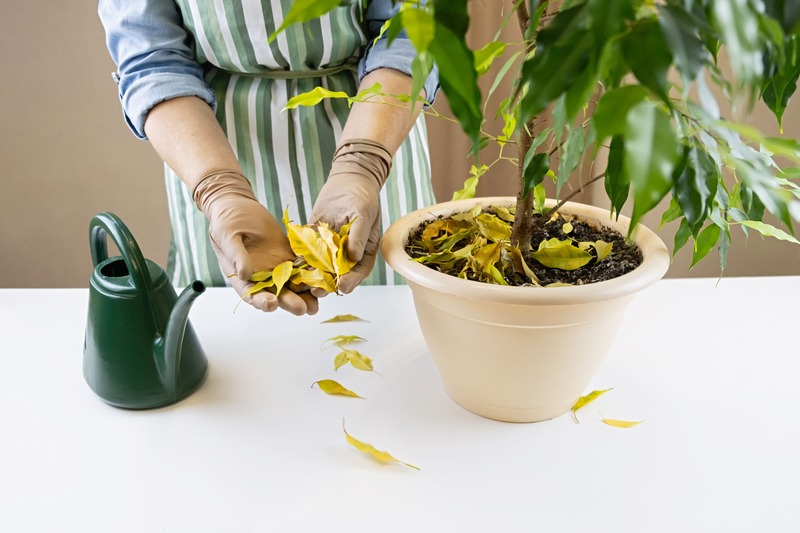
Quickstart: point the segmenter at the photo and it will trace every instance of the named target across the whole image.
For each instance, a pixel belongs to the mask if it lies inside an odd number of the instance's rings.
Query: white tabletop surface
[[[237,298],[231,289],[212,289],[198,299],[189,315],[211,362],[208,379],[196,394],[173,406],[149,411],[126,411],[106,405],[84,384],[81,369],[87,290],[0,290],[0,532],[291,532],[295,531],[576,532],[800,532],[800,410],[797,403],[800,368],[800,277],[680,280],[663,280],[636,298],[611,353],[587,389],[615,388],[582,412],[577,425],[568,414],[548,422],[516,425],[487,420],[461,409],[446,396],[422,339],[409,290],[403,287],[360,288],[350,296],[325,298],[318,316],[297,318],[284,313],[263,314],[243,305],[233,314]],[[319,350],[325,338],[356,333],[369,341],[358,348],[374,359],[376,374],[345,367],[333,373],[334,350]],[[342,419],[352,435],[422,469],[380,464],[348,445],[342,432]],[[360,393],[366,400],[327,396],[310,384],[331,377]],[[343,312],[359,315],[370,323],[321,324],[322,320]],[[601,414],[608,418],[645,421],[630,430],[602,425]]]

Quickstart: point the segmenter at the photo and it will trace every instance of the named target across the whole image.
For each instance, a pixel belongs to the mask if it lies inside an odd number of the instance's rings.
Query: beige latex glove
[[[257,201],[246,178],[239,172],[224,170],[209,173],[199,180],[193,191],[194,201],[209,221],[212,246],[224,275],[238,274],[230,280],[238,294],[243,295],[254,284],[248,281],[254,271],[272,269],[282,262],[296,258],[287,238],[278,222],[263,205]],[[315,314],[318,310],[317,298],[301,287],[284,287],[279,296],[263,291],[244,297],[245,302],[269,313],[279,307],[296,315]]]
[[[380,238],[380,207],[379,194],[388,176],[392,163],[392,155],[384,145],[368,139],[347,139],[335,152],[330,173],[315,203],[310,223],[325,222],[335,230],[352,221],[346,252],[350,259],[358,262],[350,271],[339,279],[339,289],[347,295],[368,276],[374,265],[378,251]],[[324,291],[312,289],[313,295],[322,296]]]

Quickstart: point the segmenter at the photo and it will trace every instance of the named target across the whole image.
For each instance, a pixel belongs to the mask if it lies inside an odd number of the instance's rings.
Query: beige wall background
[[[0,287],[86,287],[92,269],[88,243],[88,221],[99,211],[113,211],[131,228],[145,255],[165,267],[169,235],[168,217],[160,161],[148,143],[135,139],[124,124],[111,74],[114,68],[105,48],[103,31],[96,14],[96,2],[56,4],[42,0],[15,3],[13,11],[0,19],[0,63],[3,73],[0,83],[0,162],[3,173],[0,191]],[[736,233],[725,276],[800,274],[800,247],[752,236],[748,239]],[[458,127],[442,120],[428,119],[435,191],[439,200],[446,200],[462,185],[471,163],[466,157],[468,145]],[[494,35],[492,8],[496,3],[472,1],[473,9],[487,12],[476,17],[470,36],[474,46],[480,46]],[[689,272],[690,252],[684,249],[675,260],[669,276],[719,276],[719,266],[712,256]],[[500,172],[502,167],[482,178],[479,195],[514,195],[513,174]],[[796,108],[784,118],[786,136],[800,137],[800,109]],[[771,115],[759,108],[753,121],[762,128],[777,134]],[[658,230],[663,239],[671,245],[675,224]],[[590,202],[603,203],[602,189],[583,195]],[[518,30],[511,24],[500,38],[508,40],[518,39]],[[446,113],[446,98],[439,98],[436,108]],[[647,221],[649,227],[656,228],[660,214]],[[488,90],[492,77],[490,73],[484,81],[484,91]]]

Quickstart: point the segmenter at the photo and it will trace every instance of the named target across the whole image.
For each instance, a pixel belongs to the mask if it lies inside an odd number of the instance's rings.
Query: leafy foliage
[[[556,183],[557,195],[578,169],[586,168],[601,147],[609,150],[608,165],[593,179],[602,179],[613,210],[617,215],[631,199],[633,226],[668,197],[672,201],[661,223],[677,221],[676,250],[693,240],[693,265],[717,246],[724,269],[733,226],[793,242],[793,221],[800,220],[800,197],[797,186],[783,175],[778,161],[800,161],[800,143],[793,139],[768,137],[741,122],[741,104],[747,112],[757,98],[773,111],[779,125],[795,91],[800,73],[800,6],[790,0],[563,0],[520,0],[498,3],[498,28],[510,23],[509,5],[516,14],[525,37],[521,43],[492,41],[471,51],[464,37],[469,20],[468,0],[405,0],[387,28],[393,36],[405,29],[418,53],[413,71],[415,87],[420,87],[434,60],[438,66],[441,84],[453,113],[472,142],[477,162],[458,198],[473,196],[480,177],[498,161],[515,162],[502,151],[509,145],[523,148],[518,155],[519,191],[518,218],[528,218],[533,214],[522,201],[533,192],[537,196],[535,205],[541,206],[542,181],[548,177]],[[496,110],[487,110],[477,82],[503,53],[512,53],[493,80],[488,95],[493,95],[503,79],[513,78],[515,86]],[[480,247],[480,277],[497,281],[496,270],[513,255],[506,245],[484,235],[487,248]],[[531,139],[530,120],[547,109],[552,111],[554,125]],[[502,148],[496,162],[480,163],[480,151],[494,141]],[[503,134],[495,137],[483,131],[487,119],[496,116],[504,120]],[[318,2],[305,21],[334,6],[332,2]],[[716,94],[734,109],[730,117],[722,116]],[[766,213],[774,214],[784,227],[778,229],[763,222]],[[465,260],[443,248],[438,261]],[[307,101],[343,95],[309,94]],[[370,94],[358,94],[349,101],[369,99]],[[585,112],[599,98],[594,114]],[[444,240],[461,240],[457,231]],[[724,57],[731,69],[720,67]]]

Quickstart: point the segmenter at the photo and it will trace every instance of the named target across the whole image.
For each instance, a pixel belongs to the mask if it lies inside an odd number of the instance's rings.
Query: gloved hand
[[[254,271],[272,269],[282,262],[296,258],[287,238],[278,222],[263,205],[257,201],[246,178],[240,172],[224,170],[210,173],[203,177],[194,188],[193,197],[196,204],[209,221],[211,243],[224,275],[238,274],[230,280],[238,295],[243,296],[253,284],[248,281]],[[269,292],[263,291],[244,297],[244,301],[263,311],[271,312],[280,307],[296,315],[315,314],[318,310],[317,298],[307,291],[295,287],[285,286],[278,297]]]
[[[379,194],[388,176],[392,163],[392,155],[386,147],[368,139],[347,139],[335,152],[330,173],[315,203],[310,223],[325,222],[335,230],[352,221],[346,252],[349,258],[358,262],[350,271],[339,279],[339,289],[345,294],[349,293],[368,276],[374,265],[380,241],[380,207]],[[317,289],[312,289],[312,294],[323,296]]]

